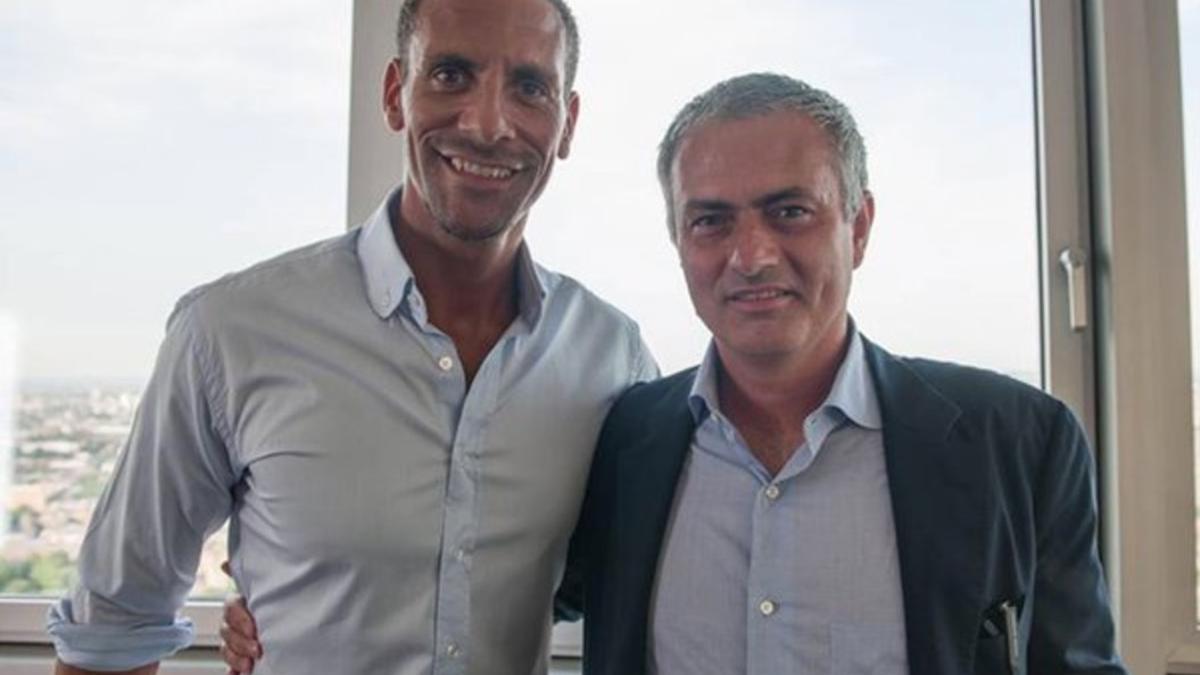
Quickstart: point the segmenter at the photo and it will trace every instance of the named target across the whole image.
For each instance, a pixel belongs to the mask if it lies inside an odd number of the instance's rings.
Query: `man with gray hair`
[[[864,143],[846,106],[825,92],[779,74],[751,74],[724,81],[687,104],[662,141],[658,164],[669,220],[693,305],[714,336],[700,367],[630,390],[616,403],[602,430],[560,600],[585,614],[584,673],[588,675],[705,675],[801,673],[952,675],[968,673],[1125,673],[1115,650],[1113,625],[1096,545],[1096,509],[1092,460],[1083,432],[1065,405],[1034,388],[997,374],[952,364],[893,356],[861,335],[846,311],[852,273],[864,260],[876,206],[868,187]]]
[[[193,626],[177,614],[191,587],[203,540],[229,518],[230,568],[259,624],[258,672],[267,674],[528,675],[547,671],[551,609],[600,424],[619,392],[657,371],[632,321],[569,278],[536,265],[522,239],[528,216],[558,160],[568,157],[580,103],[572,87],[578,55],[578,30],[563,0],[404,0],[397,31],[398,53],[386,70],[381,97],[385,122],[407,140],[405,179],[360,228],[225,277],[187,294],[176,307],[127,445],[81,545],[79,584],[51,610],[50,623],[63,673],[154,672],[160,659],[189,644]]]

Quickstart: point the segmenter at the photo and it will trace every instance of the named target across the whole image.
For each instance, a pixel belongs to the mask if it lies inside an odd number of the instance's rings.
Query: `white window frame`
[[[1200,638],[1196,617],[1196,553],[1189,298],[1178,11],[1177,0],[1091,0],[1080,4],[1085,47],[1091,211],[1097,263],[1095,273],[1098,428],[1105,516],[1104,547],[1118,618],[1120,646],[1132,673],[1200,673]]]
[[[1042,257],[1044,356],[1047,389],[1072,405],[1095,441],[1099,463],[1103,553],[1117,621],[1119,647],[1131,673],[1200,673],[1200,633],[1197,628],[1195,502],[1189,303],[1178,13],[1176,0],[1034,0]],[[1066,280],[1057,257],[1067,246],[1083,253],[1090,271],[1090,321],[1087,330],[1073,333],[1068,325]]]
[[[1176,0],[1034,0],[1043,240],[1043,302],[1047,388],[1074,406],[1093,436],[1099,457],[1103,552],[1116,614],[1120,649],[1131,673],[1200,673],[1200,638],[1196,617],[1196,554],[1189,300],[1178,16]],[[1057,258],[1067,245],[1085,253],[1092,283],[1090,328],[1073,334],[1067,326],[1065,279]]]

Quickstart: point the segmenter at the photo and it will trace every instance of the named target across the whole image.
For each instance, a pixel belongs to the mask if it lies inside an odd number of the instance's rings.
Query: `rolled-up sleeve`
[[[194,634],[191,622],[177,615],[192,587],[204,540],[224,522],[232,507],[235,478],[228,449],[229,430],[219,403],[225,393],[217,378],[216,356],[185,300],[171,317],[151,380],[146,389],[127,442],[110,481],[97,504],[80,551],[77,582],[68,594],[51,608],[47,623],[61,661],[96,670],[128,669],[159,660],[189,645]]]

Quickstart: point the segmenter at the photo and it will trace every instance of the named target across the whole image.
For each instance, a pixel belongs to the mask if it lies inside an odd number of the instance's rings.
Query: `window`
[[[657,145],[671,118],[690,98],[727,76],[758,70],[785,72],[831,92],[852,108],[866,141],[877,215],[866,260],[856,277],[850,308],[864,333],[894,351],[968,362],[1001,371],[1037,385],[1043,383],[1037,150],[1031,8],[1010,0],[829,3],[822,1],[663,0],[652,2],[572,2],[582,33],[582,57],[576,85],[583,101],[570,158],[555,165],[554,176],[532,213],[526,234],[534,257],[547,266],[573,276],[634,318],[666,374],[699,362],[709,334],[693,313],[669,236],[655,168]],[[353,221],[367,216],[401,175],[397,138],[379,120],[380,68],[395,53],[390,34],[393,7],[382,4],[357,9],[350,207]],[[555,639],[560,652],[578,648],[576,627],[560,627]]]
[[[1196,577],[1199,566],[1193,451],[1188,342],[1200,329],[1178,318],[1187,296],[1183,205],[1171,186],[1183,183],[1176,159],[1179,121],[1200,118],[1198,1],[1116,3],[922,0],[918,3],[706,0],[645,2],[575,0],[585,44],[578,87],[585,96],[576,145],[535,210],[528,237],[539,261],[574,275],[637,319],[666,372],[699,359],[707,333],[692,314],[667,234],[653,167],[655,146],[671,115],[692,95],[724,76],[755,69],[783,70],[828,89],[850,104],[866,136],[879,211],[866,264],[856,277],[852,308],[864,332],[894,350],[978,363],[1048,387],[1076,407],[1102,450],[1105,545],[1125,656],[1134,672],[1180,672],[1200,672]],[[310,0],[278,8],[266,2],[168,4],[129,0],[92,5],[54,0],[3,6],[0,51],[0,236],[0,490],[7,511],[0,525],[0,593],[56,593],[102,474],[116,449],[175,298],[197,284],[297,244],[328,236],[365,216],[400,175],[396,139],[379,123],[379,71],[391,53],[395,1],[354,2],[354,74],[348,82],[350,11]],[[1064,247],[1081,250],[1095,284],[1088,327],[1076,334],[1065,324],[1066,285],[1057,260]],[[12,612],[0,611],[0,639],[40,640],[44,605],[21,617],[24,632],[11,631]],[[1187,124],[1191,166],[1200,164],[1200,128]],[[1184,116],[1179,113],[1177,53],[1182,50]],[[348,194],[343,177],[347,127],[351,136]],[[1193,215],[1200,200],[1195,169],[1190,180]]]
[[[850,106],[865,137],[877,214],[866,259],[855,278],[850,308],[864,333],[892,350],[980,364],[1037,384],[1041,382],[1033,71],[1029,5],[1006,0],[968,3],[934,0],[898,4],[880,1],[848,3],[776,1],[748,4],[734,0],[685,0],[637,5],[637,21],[629,21],[632,3],[575,2],[586,45],[577,79],[583,107],[571,158],[557,166],[554,180],[532,215],[527,235],[535,254],[547,265],[571,274],[636,318],[665,373],[698,363],[709,334],[692,310],[665,226],[665,211],[655,172],[656,146],[674,114],[692,97],[727,76],[761,70],[784,72],[829,91]]]
[[[1180,82],[1180,16],[1186,2],[1082,3],[1081,79],[1072,87],[1082,106],[1073,116],[1086,121],[1086,200],[1094,240],[1096,405],[1106,563],[1119,623],[1120,646],[1131,673],[1200,673],[1200,634],[1196,627],[1196,529],[1191,334],[1188,316],[1188,255],[1183,136],[1184,111]],[[1046,9],[1064,3],[1045,2]]]
[[[555,176],[532,214],[526,235],[535,256],[547,266],[570,274],[635,318],[665,374],[698,363],[710,334],[692,311],[675,251],[667,236],[664,202],[656,177],[657,145],[674,115],[689,99],[727,76],[762,70],[783,72],[827,90],[850,107],[864,136],[877,213],[865,261],[855,276],[850,309],[864,334],[896,352],[967,362],[998,370],[1038,386],[1042,383],[1037,191],[1030,5],[1003,0],[965,3],[948,0],[837,2],[778,0],[749,4],[736,0],[681,0],[651,3],[574,2],[585,45],[576,86],[583,103],[570,159],[555,166]],[[577,638],[561,627],[557,643],[567,647]]]
[[[0,46],[0,183],[5,184],[0,233],[0,484],[5,514],[0,531],[0,595],[55,597],[67,586],[86,524],[124,439],[174,301],[189,288],[292,247],[339,233],[344,227],[350,16],[347,5],[310,1],[279,6],[267,1],[166,4],[144,0],[120,0],[99,5],[58,1],[8,4],[0,12],[5,38]],[[216,564],[225,557],[223,535],[210,539],[194,593],[199,596],[223,595],[227,584]]]

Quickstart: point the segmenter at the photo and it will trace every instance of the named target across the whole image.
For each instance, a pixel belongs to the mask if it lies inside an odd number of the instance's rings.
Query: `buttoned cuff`
[[[53,638],[58,657],[62,662],[75,666],[98,671],[114,671],[129,670],[161,660],[192,644],[195,627],[190,619],[178,616],[172,624],[131,627],[123,626],[80,624],[74,622],[71,600],[64,598],[52,605],[47,618],[47,630]]]

